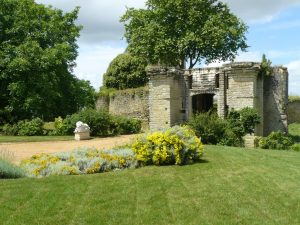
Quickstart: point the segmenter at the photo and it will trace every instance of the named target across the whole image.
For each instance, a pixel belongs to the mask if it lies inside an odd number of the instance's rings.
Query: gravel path
[[[65,141],[43,142],[9,143],[0,143],[0,150],[8,151],[13,154],[13,162],[18,164],[22,159],[28,158],[35,154],[44,153],[49,153],[66,152],[71,151],[77,148],[84,147],[91,147],[99,149],[104,149],[111,148],[133,142],[136,136],[137,135],[123,135],[123,136],[103,138],[97,138],[89,140],[79,141]]]

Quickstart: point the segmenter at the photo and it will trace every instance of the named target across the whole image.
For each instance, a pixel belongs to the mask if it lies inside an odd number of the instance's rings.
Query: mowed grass
[[[292,123],[294,124],[290,124],[289,127],[289,133],[292,135],[296,135],[300,136],[300,123]]]
[[[186,166],[147,167],[136,169],[92,175],[52,177],[41,179],[0,180],[0,223],[4,225],[13,224],[96,224],[138,224],[142,225],[149,224],[173,224],[183,225],[188,224],[207,225],[229,224],[286,225],[300,224],[300,153],[289,151],[245,150],[246,149],[214,146],[206,146],[206,154],[202,163]]]
[[[55,141],[59,141],[74,140],[74,136],[1,136],[0,134],[0,143],[11,142],[32,142],[40,142]]]
[[[300,123],[292,123],[294,124],[290,124],[289,127],[289,134],[293,137],[293,141],[296,143],[300,144]]]

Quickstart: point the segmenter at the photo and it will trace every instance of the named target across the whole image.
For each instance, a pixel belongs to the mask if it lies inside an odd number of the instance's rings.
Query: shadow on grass
[[[211,162],[205,159],[201,159],[195,162],[196,163],[208,163]]]
[[[300,143],[300,136],[298,135],[290,135],[290,136],[295,143]]]

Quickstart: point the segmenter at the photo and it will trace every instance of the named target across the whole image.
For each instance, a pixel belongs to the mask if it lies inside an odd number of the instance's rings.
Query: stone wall
[[[288,132],[287,125],[287,118],[286,111],[287,113],[288,95],[288,73],[286,68],[282,67],[274,67],[271,75],[264,78],[264,121],[265,119],[264,134],[265,136],[269,134],[273,131],[279,131]]]
[[[263,113],[263,79],[258,75],[260,67],[260,63],[254,63],[251,62],[247,63],[233,63],[224,65],[225,78],[225,83],[227,102],[227,110],[239,110],[243,108],[248,107],[255,108],[259,114],[261,118],[260,124],[256,126],[255,135],[263,135],[264,118]]]
[[[227,90],[227,104],[230,111],[232,109],[239,110],[246,107],[254,107],[255,102],[255,98],[257,98],[257,93],[256,89],[257,83],[257,70],[258,70],[257,66],[252,63],[245,63],[241,64],[235,63],[237,64],[230,64],[226,65],[224,70],[227,77],[228,81],[224,81],[227,82],[228,86],[226,86]]]
[[[219,116],[224,117],[228,111],[232,109],[239,110],[246,107],[251,107],[256,109],[261,117],[261,123],[256,128],[255,135],[266,136],[271,132],[276,130],[287,131],[287,118],[286,114],[288,94],[288,73],[286,68],[282,67],[273,67],[272,75],[263,77],[259,74],[260,70],[260,63],[247,62],[245,63],[234,63],[226,64],[222,67],[187,70],[182,70],[175,68],[166,68],[158,66],[153,66],[148,68],[147,72],[150,78],[149,83],[149,90],[138,91],[134,90],[121,91],[108,99],[100,98],[97,103],[97,108],[107,109],[110,113],[118,115],[124,115],[141,119],[145,124],[149,124],[150,130],[158,130],[178,124],[182,123],[192,116],[193,110],[200,111],[207,106],[212,105],[212,101],[206,101],[215,95],[218,105],[218,112]],[[298,110],[300,104],[294,107]]]
[[[178,70],[174,68],[149,67],[147,72],[150,77],[149,86],[149,106],[150,120],[149,124],[150,130],[160,130],[180,123],[184,121],[185,114],[183,110],[185,98],[185,82],[183,76],[183,71]]]
[[[107,110],[107,111],[109,110],[109,106],[110,100],[109,96],[102,96],[98,98],[96,102],[96,109]]]
[[[117,91],[113,96],[109,97],[99,97],[96,104],[96,109],[104,109],[109,111],[109,113],[116,115],[120,115],[140,119],[143,123],[148,125],[149,121],[149,91],[148,87],[146,88],[140,88],[136,89],[126,90]]]
[[[218,67],[214,67],[212,68],[194,69],[190,72],[192,75],[192,83],[191,88],[194,90],[203,90],[207,91],[212,90],[210,91],[215,91],[216,87],[216,78],[218,73],[218,76],[222,68]]]
[[[288,106],[287,112],[288,116],[288,122],[289,124],[294,123],[300,123],[300,100],[296,100],[292,101],[289,101]]]

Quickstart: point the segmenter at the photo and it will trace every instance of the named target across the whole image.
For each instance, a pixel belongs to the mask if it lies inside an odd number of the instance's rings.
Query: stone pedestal
[[[257,137],[257,136],[252,135],[248,134],[244,136],[244,140],[245,148],[256,148],[255,141]]]
[[[75,132],[75,140],[79,141],[82,140],[86,140],[90,139],[90,132]]]

